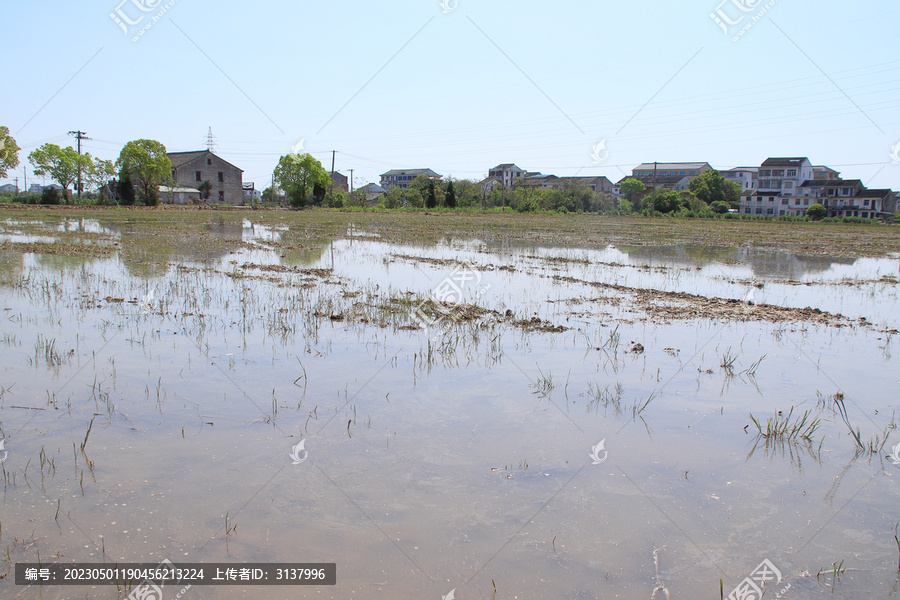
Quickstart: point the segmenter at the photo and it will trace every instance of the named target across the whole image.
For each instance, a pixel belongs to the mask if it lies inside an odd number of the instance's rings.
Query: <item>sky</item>
[[[894,0],[855,3],[826,0],[534,1],[433,0],[296,2],[211,0],[81,0],[77,2],[2,2],[0,29],[6,52],[0,119],[22,148],[19,167],[0,183],[36,182],[26,156],[41,144],[76,145],[69,131],[85,131],[83,151],[114,161],[127,141],[145,138],[161,141],[169,151],[204,150],[211,127],[218,155],[244,170],[244,181],[267,188],[279,156],[301,149],[348,176],[352,168],[355,187],[375,181],[388,169],[430,168],[447,177],[481,180],[498,163],[514,163],[526,170],[561,176],[605,175],[615,182],[641,162],[709,162],[715,169],[757,165],[771,156],[806,156],[870,187],[900,189],[900,5]]]

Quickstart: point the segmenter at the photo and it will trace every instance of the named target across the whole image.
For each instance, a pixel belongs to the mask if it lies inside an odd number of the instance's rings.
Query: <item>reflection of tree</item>
[[[280,249],[284,265],[309,267],[320,261],[330,245],[330,242],[316,242],[311,244],[291,246]]]
[[[75,268],[79,269],[88,264],[93,263],[96,259],[89,257],[75,255],[53,254],[35,254],[35,264],[53,271],[64,271],[68,269]]]
[[[7,283],[11,282],[23,274],[23,258],[21,253],[13,251],[0,251],[0,283]]]

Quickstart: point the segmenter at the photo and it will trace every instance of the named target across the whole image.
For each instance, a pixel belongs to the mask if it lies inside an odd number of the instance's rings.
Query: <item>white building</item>
[[[720,171],[720,173],[725,179],[740,184],[742,193],[754,191],[757,187],[757,178],[759,167],[736,167],[734,168]]]

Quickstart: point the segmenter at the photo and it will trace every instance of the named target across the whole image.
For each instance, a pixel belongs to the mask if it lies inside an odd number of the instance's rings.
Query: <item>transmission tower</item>
[[[207,139],[207,149],[211,152],[215,152],[216,148],[215,136],[213,134],[210,126],[208,130]]]

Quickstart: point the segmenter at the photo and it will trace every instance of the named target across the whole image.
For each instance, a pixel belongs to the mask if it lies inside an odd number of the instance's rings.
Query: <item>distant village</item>
[[[802,217],[811,205],[820,204],[826,208],[826,216],[893,220],[897,211],[897,193],[889,189],[869,189],[858,179],[843,179],[838,171],[826,166],[812,164],[807,157],[769,157],[758,166],[737,167],[719,171],[723,178],[739,186],[739,203],[728,210],[745,215]],[[627,199],[634,203],[650,194],[667,191],[686,192],[692,180],[713,168],[708,162],[641,163],[628,175],[613,183],[606,176],[574,176],[564,177],[525,170],[512,163],[500,164],[488,170],[487,177],[480,181],[466,183],[477,186],[483,198],[499,198],[500,205],[506,205],[515,189],[564,190],[581,187],[608,198],[617,205],[627,197],[622,191],[628,188]],[[170,184],[159,187],[161,202],[176,204],[201,203],[243,206],[259,200],[263,195],[263,190],[243,181],[243,171],[210,150],[167,153],[172,165]],[[380,175],[380,182],[366,185],[355,191],[363,195],[368,206],[378,205],[394,189],[408,189],[419,177],[443,183],[443,176],[429,168],[391,169]],[[331,192],[354,192],[347,176],[331,170]],[[62,191],[60,185],[43,186],[33,183],[27,192],[40,194],[46,186]],[[632,186],[622,186],[629,179],[643,184],[636,195]],[[19,192],[15,185],[0,186],[0,192]],[[283,199],[283,191],[274,190],[274,199]]]

